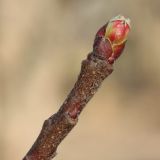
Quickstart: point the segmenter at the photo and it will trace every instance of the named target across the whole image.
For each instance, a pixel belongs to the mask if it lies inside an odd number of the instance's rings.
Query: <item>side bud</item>
[[[121,54],[125,46],[125,44],[127,40],[128,34],[130,30],[130,20],[125,18],[125,17],[120,15],[118,16],[113,18],[97,32],[94,43],[93,48],[94,54],[100,58],[107,60],[110,64],[114,63],[114,62]]]

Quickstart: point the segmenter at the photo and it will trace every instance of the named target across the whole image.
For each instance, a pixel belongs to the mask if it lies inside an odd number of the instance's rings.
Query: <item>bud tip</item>
[[[119,15],[112,18],[112,20],[111,18],[109,22],[118,21],[116,20],[124,21],[127,26],[128,23],[129,28],[131,28],[131,24],[130,26],[131,20],[129,18],[125,18],[123,15],[119,14]]]

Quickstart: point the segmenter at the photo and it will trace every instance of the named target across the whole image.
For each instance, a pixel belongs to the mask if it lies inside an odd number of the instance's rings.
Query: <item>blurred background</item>
[[[124,53],[114,65],[114,73],[106,79],[97,93],[84,110],[79,119],[79,123],[61,144],[58,149],[58,154],[55,159],[60,160],[85,160],[90,159],[95,160],[99,159],[104,160],[160,160],[160,53],[160,46],[159,42],[160,28],[160,1],[158,0],[93,0],[37,0],[0,0],[0,107],[0,160],[15,160],[22,159],[37,137],[41,129],[44,120],[57,111],[73,86],[78,74],[80,70],[81,62],[92,49],[93,40],[97,30],[111,18],[118,14],[122,14],[131,19],[132,30],[129,37]]]

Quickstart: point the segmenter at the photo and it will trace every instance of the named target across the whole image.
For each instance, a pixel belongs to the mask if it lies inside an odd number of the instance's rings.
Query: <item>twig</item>
[[[41,132],[37,139],[27,154],[22,160],[51,160],[56,154],[57,147],[77,123],[79,115],[87,103],[93,96],[105,78],[112,73],[113,69],[112,65],[114,62],[120,55],[124,47],[128,33],[130,29],[129,20],[124,18],[123,16],[118,16],[112,19],[97,32],[93,47],[93,51],[88,55],[87,59],[83,61],[80,74],[77,81],[74,86],[72,90],[57,113],[53,115],[44,122]]]

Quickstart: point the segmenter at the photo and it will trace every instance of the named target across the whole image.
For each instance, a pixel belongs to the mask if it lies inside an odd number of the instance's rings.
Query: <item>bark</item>
[[[81,71],[77,81],[74,86],[67,98],[62,105],[57,113],[48,118],[44,123],[41,132],[36,141],[23,160],[49,160],[53,158],[56,154],[57,147],[77,123],[79,115],[88,102],[93,96],[94,95],[104,79],[110,74],[112,73],[112,65],[108,63],[104,60],[102,60],[97,57],[92,53],[82,62],[82,64]]]
[[[73,128],[77,124],[78,118],[81,112],[100,86],[103,80],[112,73],[113,69],[113,64],[116,59],[120,56],[124,48],[127,38],[128,33],[130,29],[129,19],[126,19],[122,16],[118,16],[112,19],[97,32],[93,46],[93,50],[82,63],[81,70],[76,83],[61,107],[58,112],[47,119],[44,123],[41,131],[37,139],[29,151],[23,159],[24,160],[51,160],[56,155],[56,151],[58,146],[67,135]]]

